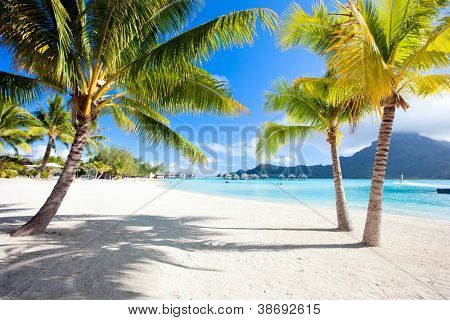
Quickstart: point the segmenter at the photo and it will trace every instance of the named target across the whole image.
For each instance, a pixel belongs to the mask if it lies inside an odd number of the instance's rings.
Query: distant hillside
[[[386,177],[399,179],[402,173],[407,179],[450,179],[450,142],[444,141],[437,141],[420,135],[415,133],[393,133],[391,140],[391,147],[388,162]],[[347,157],[341,157],[341,164],[344,178],[371,178],[372,172],[373,161],[376,149],[376,140],[371,145],[357,152],[353,156]],[[281,174],[287,175],[293,173],[297,175],[304,173],[313,178],[332,178],[332,170],[330,165],[322,165],[308,166],[283,167],[271,165],[259,165],[253,169],[244,171],[249,174],[260,174],[265,173],[274,178]],[[238,170],[238,174],[244,172],[243,170]]]

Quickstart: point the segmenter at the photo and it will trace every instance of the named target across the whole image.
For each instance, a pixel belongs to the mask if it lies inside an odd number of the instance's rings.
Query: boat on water
[[[437,193],[442,194],[450,194],[450,188],[438,188],[437,191]]]

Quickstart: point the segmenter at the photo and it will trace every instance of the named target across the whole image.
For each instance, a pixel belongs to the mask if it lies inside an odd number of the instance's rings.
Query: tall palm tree
[[[356,104],[357,97],[353,96],[335,84],[335,80],[330,77],[323,78],[299,78],[292,84],[284,80],[280,80],[274,83],[273,90],[266,93],[266,110],[271,111],[282,111],[287,115],[288,125],[269,122],[265,123],[257,142],[257,154],[261,158],[263,154],[270,157],[283,145],[291,142],[304,140],[310,134],[318,132],[324,134],[331,150],[333,174],[335,190],[338,229],[344,231],[351,231],[352,227],[349,217],[338,151],[338,144],[341,135],[340,126],[346,123],[353,125],[372,109],[367,105]]]
[[[341,6],[336,12],[330,12],[322,2],[315,4],[311,14],[306,13],[298,4],[292,4],[282,19],[279,30],[280,44],[285,48],[301,45],[326,58],[328,67],[336,76],[340,86],[366,96],[382,115],[374,164],[367,219],[362,243],[372,246],[378,246],[380,242],[380,234],[383,187],[392,130],[396,108],[401,106],[405,111],[409,106],[404,98],[405,94],[423,97],[448,91],[450,86],[450,75],[436,73],[449,63],[448,55],[450,51],[449,17],[443,15],[442,10],[448,4],[448,0],[382,0],[378,1],[360,0],[348,0],[346,4]]]
[[[34,116],[36,117],[37,121],[36,125],[29,129],[34,133],[47,138],[47,146],[44,155],[42,159],[42,163],[38,170],[38,173],[42,173],[46,166],[52,149],[56,149],[56,142],[60,142],[67,146],[73,141],[74,129],[71,122],[71,116],[70,112],[66,111],[64,107],[64,101],[62,96],[55,96],[53,99],[47,98],[48,106],[48,111],[41,107],[38,111],[34,112]]]
[[[448,0],[384,0],[378,1],[349,1],[340,12],[345,18],[341,28],[336,33],[336,40],[331,47],[329,67],[335,71],[341,85],[363,91],[379,109],[382,117],[378,138],[366,222],[362,243],[377,247],[380,243],[380,235],[383,187],[396,108],[408,109],[410,104],[404,99],[406,95],[424,97],[450,90],[450,75],[436,73],[449,64],[450,44],[450,18],[443,15],[442,9],[448,5]]]
[[[111,115],[120,128],[137,133],[143,141],[153,144],[164,143],[176,149],[193,161],[200,162],[206,160],[201,151],[189,143],[168,126],[168,120],[164,115],[190,112],[197,113],[206,112],[225,115],[237,115],[247,110],[230,97],[228,88],[199,66],[199,62],[210,57],[216,50],[252,43],[256,29],[258,18],[264,27],[273,28],[276,22],[276,16],[271,10],[253,9],[230,13],[183,32],[187,24],[202,4],[202,0],[95,0],[89,1],[75,0],[37,1],[12,0],[0,2],[0,28],[1,42],[13,55],[15,63],[35,77],[27,77],[0,71],[0,93],[4,96],[11,96],[24,100],[32,98],[47,88],[71,95],[72,119],[76,132],[66,164],[51,194],[39,212],[25,225],[11,235],[16,236],[42,233],[55,215],[73,179],[84,148],[90,123],[105,114]]]
[[[4,150],[7,146],[12,148],[17,155],[20,150],[30,151],[31,149],[27,142],[29,141],[30,137],[27,127],[32,124],[35,120],[32,115],[22,108],[16,103],[12,101],[3,99],[0,98],[0,151]]]

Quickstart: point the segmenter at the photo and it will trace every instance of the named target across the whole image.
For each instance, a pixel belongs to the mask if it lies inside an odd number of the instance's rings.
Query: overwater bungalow
[[[239,180],[240,179],[239,174],[238,176],[235,172],[232,176],[232,180]]]
[[[168,172],[165,174],[165,178],[170,179],[175,179],[175,174],[173,173]]]
[[[277,177],[281,180],[284,180],[286,178],[284,174],[281,174]]]
[[[243,173],[242,173],[240,178],[243,180],[247,180],[251,177],[246,173],[245,172]]]
[[[295,180],[296,179],[296,175],[292,174],[291,173],[288,177],[289,180]]]
[[[269,178],[267,174],[262,174],[258,177],[261,179],[268,179]]]
[[[227,173],[223,175],[224,177],[224,179],[228,180],[232,179],[232,175],[228,173]]]
[[[258,180],[259,178],[260,177],[256,174],[252,174],[251,177],[251,179]]]
[[[186,174],[181,172],[178,172],[175,176],[176,179],[186,179]]]
[[[304,174],[300,174],[298,177],[299,180],[307,180],[307,176]]]

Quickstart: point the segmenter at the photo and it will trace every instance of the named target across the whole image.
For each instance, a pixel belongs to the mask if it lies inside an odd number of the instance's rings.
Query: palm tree
[[[3,99],[0,98],[0,151],[1,151],[8,146],[12,148],[17,155],[20,150],[31,151],[31,149],[27,142],[29,141],[30,137],[27,127],[34,122],[33,116],[24,109],[18,106],[18,104],[12,101]]]
[[[336,86],[335,80],[330,77],[323,78],[299,78],[292,85],[283,79],[274,83],[273,90],[266,93],[266,110],[271,111],[283,111],[287,116],[289,125],[285,125],[271,122],[265,123],[257,142],[257,153],[260,159],[263,154],[270,157],[284,144],[305,139],[310,134],[318,132],[324,134],[331,150],[333,175],[335,189],[338,229],[344,231],[351,231],[352,227],[350,223],[338,151],[338,144],[341,135],[340,126],[346,123],[353,125],[367,113],[371,110],[369,106],[355,104],[356,97],[352,96],[343,89]]]
[[[328,67],[336,76],[340,87],[345,87],[354,92],[366,96],[382,115],[374,164],[367,219],[362,243],[372,246],[378,246],[380,242],[380,233],[383,186],[396,107],[402,107],[405,111],[409,106],[403,97],[406,93],[423,97],[448,91],[450,86],[450,75],[435,73],[439,69],[449,64],[448,56],[450,49],[449,33],[450,19],[442,14],[443,8],[448,5],[448,0],[415,0],[411,1],[397,0],[382,0],[378,1],[360,0],[348,0],[347,4],[341,6],[337,12],[330,13],[322,2],[314,4],[312,14],[308,14],[297,4],[291,5],[281,21],[279,31],[280,44],[285,48],[301,45],[326,58]]]
[[[42,159],[42,164],[38,170],[38,174],[43,172],[47,164],[52,149],[56,149],[56,142],[60,142],[67,146],[73,141],[74,129],[71,122],[71,114],[64,109],[64,102],[62,96],[55,96],[53,99],[47,98],[48,106],[48,112],[41,107],[38,111],[34,112],[34,115],[38,121],[37,121],[36,125],[30,128],[30,132],[38,134],[42,137],[47,137],[47,143],[46,150]]]
[[[336,33],[336,39],[331,47],[329,66],[335,72],[340,84],[365,93],[378,108],[382,116],[376,151],[367,216],[363,238],[363,243],[370,246],[378,246],[380,242],[380,235],[383,187],[396,108],[408,109],[409,105],[405,99],[405,95],[424,97],[450,90],[450,75],[436,72],[449,64],[450,42],[450,18],[442,14],[443,8],[448,5],[448,0],[416,0],[412,1],[396,0],[368,1],[348,1],[347,5],[342,7],[341,15],[345,17],[342,26]]]
[[[102,135],[102,131],[106,130],[98,127],[98,123],[96,122],[91,122],[91,127],[87,135],[86,140],[86,150],[89,157],[91,158],[101,150],[107,148],[107,146],[105,143],[108,139],[106,136]]]
[[[13,0],[0,2],[0,28],[1,42],[13,55],[15,63],[35,77],[27,77],[0,71],[0,93],[4,95],[28,101],[47,88],[71,95],[72,119],[76,132],[66,164],[50,196],[36,215],[25,225],[11,235],[16,236],[42,233],[55,215],[73,179],[84,148],[90,123],[105,114],[111,115],[120,128],[137,133],[143,141],[153,144],[164,143],[180,152],[195,162],[206,161],[203,154],[169,127],[167,118],[163,115],[191,112],[196,113],[206,112],[225,115],[237,115],[247,110],[230,97],[228,88],[199,66],[199,62],[208,58],[217,50],[252,43],[258,18],[264,27],[273,28],[277,17],[271,10],[253,9],[230,13],[183,32],[188,22],[203,2],[202,0],[91,0],[61,0],[43,5],[38,1]]]
[[[111,170],[112,168],[112,167],[106,164],[101,161],[96,161],[88,163],[89,167],[93,169],[95,171],[95,175],[94,178],[96,179],[100,179],[103,175],[106,172]]]

